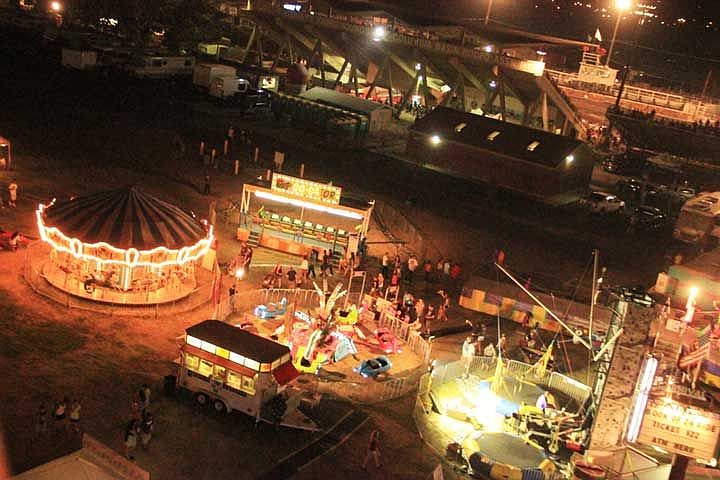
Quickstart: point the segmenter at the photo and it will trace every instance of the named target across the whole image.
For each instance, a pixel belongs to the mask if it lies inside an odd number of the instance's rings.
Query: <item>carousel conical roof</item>
[[[53,204],[44,210],[44,222],[46,226],[58,228],[64,235],[77,238],[86,244],[105,242],[117,248],[147,250],[162,246],[171,249],[177,249],[195,244],[206,236],[204,225],[197,219],[175,206],[143,192],[132,186],[123,189],[101,192]]]

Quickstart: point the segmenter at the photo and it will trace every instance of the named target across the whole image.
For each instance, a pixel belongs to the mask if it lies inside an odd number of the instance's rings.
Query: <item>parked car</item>
[[[626,200],[630,200],[635,201],[639,200],[641,195],[642,189],[642,184],[639,180],[633,179],[628,179],[616,183],[615,188],[617,195]]]
[[[666,224],[666,215],[658,208],[647,205],[641,205],[634,210],[634,215],[637,226],[643,228],[655,229],[664,227]]]
[[[587,200],[587,203],[590,211],[598,213],[614,213],[621,212],[625,207],[625,202],[616,196],[605,192],[592,192]]]
[[[637,175],[642,173],[647,165],[646,158],[642,155],[632,152],[626,152],[628,153],[613,155],[603,162],[603,167],[605,171],[620,175]]]

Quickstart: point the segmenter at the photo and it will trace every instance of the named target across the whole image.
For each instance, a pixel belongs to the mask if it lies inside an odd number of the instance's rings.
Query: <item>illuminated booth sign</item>
[[[338,205],[340,202],[340,198],[342,190],[340,187],[310,181],[303,179],[275,173],[272,178],[271,190],[277,191],[318,202],[322,203]]]
[[[718,437],[720,433],[720,415],[694,408],[685,406],[673,401],[662,399],[651,399],[648,403],[638,437],[638,442],[659,447],[667,451],[696,459],[707,460],[714,458],[716,454],[718,445]]]

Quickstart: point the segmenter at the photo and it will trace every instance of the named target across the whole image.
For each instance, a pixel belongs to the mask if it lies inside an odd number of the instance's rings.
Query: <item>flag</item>
[[[602,36],[600,31],[599,28],[597,28],[594,37],[594,39],[598,41],[598,42],[602,42]]]
[[[687,368],[696,365],[704,359],[706,358],[710,351],[711,343],[711,335],[712,331],[710,323],[702,329],[693,331],[690,335],[695,336],[694,340],[691,336],[691,344],[683,347],[685,353],[681,357],[678,364],[680,368]]]

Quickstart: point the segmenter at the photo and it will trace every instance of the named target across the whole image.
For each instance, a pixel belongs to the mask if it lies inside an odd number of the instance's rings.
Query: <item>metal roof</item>
[[[187,334],[249,358],[261,363],[272,363],[290,352],[288,347],[266,338],[252,333],[245,330],[217,320],[207,320],[186,329]]]
[[[443,107],[437,107],[428,115],[418,120],[410,128],[410,132],[427,136],[438,135],[442,142],[456,142],[480,149],[550,167],[556,167],[584,143],[576,139],[493,119],[488,117],[463,112]]]
[[[138,190],[134,186],[121,189],[101,192],[64,201],[55,202],[44,210],[44,222],[46,226],[58,228],[64,235],[77,238],[85,243],[105,242],[117,248],[135,248],[139,250],[149,250],[162,246],[171,249],[177,249],[195,244],[207,235],[203,224],[197,219],[175,206]]]
[[[334,90],[321,87],[314,87],[299,95],[302,98],[330,105],[361,114],[369,115],[380,109],[389,109],[389,107],[383,104],[342,93]]]

